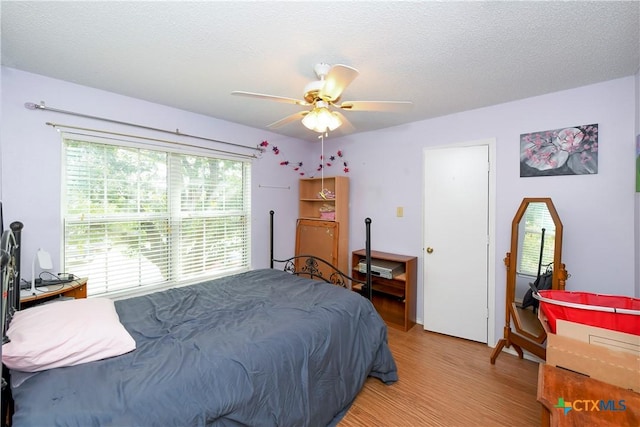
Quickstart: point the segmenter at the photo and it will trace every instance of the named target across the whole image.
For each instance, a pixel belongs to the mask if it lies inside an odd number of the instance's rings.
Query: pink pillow
[[[121,324],[112,300],[105,298],[90,298],[64,301],[41,305],[16,312],[7,331],[10,341],[2,346],[2,361],[8,368],[28,372],[34,372],[59,367],[70,366],[120,355],[134,350],[136,346],[135,341]]]

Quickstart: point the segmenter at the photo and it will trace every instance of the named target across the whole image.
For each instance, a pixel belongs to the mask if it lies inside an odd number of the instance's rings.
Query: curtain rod
[[[146,126],[128,122],[121,121],[80,113],[49,107],[45,105],[43,100],[39,104],[28,102],[24,104],[25,108],[32,110],[45,110],[87,118],[113,123],[135,127],[155,131],[202,140],[224,144],[246,149],[261,151],[258,147],[251,147],[239,144],[193,135],[182,133],[177,128],[175,132],[163,129]]]
[[[68,125],[46,122],[45,124],[59,130],[69,129],[99,133],[123,137],[133,138],[150,141],[154,141],[189,147],[231,155],[248,158],[258,158],[256,155],[252,154],[237,153],[213,148],[206,147],[190,144],[167,140],[130,134],[113,132],[114,131],[108,131],[97,129],[80,127]]]

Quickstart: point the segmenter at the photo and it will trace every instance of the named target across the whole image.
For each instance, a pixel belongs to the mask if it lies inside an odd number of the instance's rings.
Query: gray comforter
[[[72,367],[52,369],[32,376],[13,388],[16,409],[13,426],[199,426],[210,425],[233,426],[323,426],[337,423],[362,387],[367,376],[374,376],[389,384],[397,380],[396,366],[387,344],[387,329],[368,300],[346,289],[294,276],[280,271],[265,269],[115,302],[120,320],[136,341],[137,349],[122,356]]]

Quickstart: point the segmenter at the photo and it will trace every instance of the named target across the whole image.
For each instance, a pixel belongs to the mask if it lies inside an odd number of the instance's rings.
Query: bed
[[[350,277],[341,272],[318,280],[316,264],[324,261],[309,257],[274,260],[272,248],[272,264],[284,263],[284,269],[260,269],[197,284],[113,302],[120,325],[135,342],[135,349],[120,355],[70,366],[54,367],[36,372],[10,371],[11,390],[15,404],[13,426],[73,425],[80,426],[242,426],[313,426],[336,425],[344,415],[369,375],[389,384],[398,380],[396,366],[387,343],[387,328],[369,300],[347,288]],[[58,311],[81,300],[48,304]],[[7,335],[13,340],[11,323]],[[20,312],[16,312],[12,322],[18,320]],[[27,314],[38,307],[22,311]]]

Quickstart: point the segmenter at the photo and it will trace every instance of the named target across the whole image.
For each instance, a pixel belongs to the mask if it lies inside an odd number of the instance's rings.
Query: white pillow
[[[135,341],[121,324],[112,300],[105,298],[90,298],[70,300],[37,306],[16,312],[7,331],[10,341],[2,346],[2,361],[8,368],[28,372],[34,372],[59,367],[70,366],[120,355],[134,350],[136,346]]]

